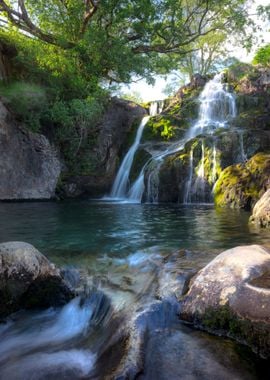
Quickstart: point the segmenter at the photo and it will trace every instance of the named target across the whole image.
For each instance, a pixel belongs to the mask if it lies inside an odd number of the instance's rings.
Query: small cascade
[[[241,129],[239,132],[238,130],[239,142],[240,148],[241,160],[242,162],[246,162],[247,160],[247,156],[244,149],[244,144],[243,137],[244,133]]]
[[[146,115],[142,120],[137,131],[136,137],[134,142],[124,158],[116,176],[110,196],[117,199],[125,198],[128,190],[129,182],[129,177],[135,154],[139,146],[145,125],[146,125],[150,117]]]
[[[206,182],[205,175],[205,166],[204,168],[205,160],[205,144],[204,140],[202,140],[201,149],[201,159],[199,167],[197,174],[197,177],[194,186],[194,193],[196,201],[201,202],[205,202],[205,180]]]
[[[188,179],[186,185],[183,202],[185,204],[191,203],[191,190],[193,175],[193,151],[194,149],[195,148],[191,147],[189,161],[189,168]]]
[[[149,203],[158,203],[159,189],[159,172],[163,161],[161,160],[157,160],[159,161],[153,161],[152,163],[154,167],[152,168],[147,181],[147,194],[146,201]]]
[[[164,105],[164,101],[155,101],[151,103],[149,110],[149,116],[145,116],[142,120],[138,128],[134,143],[130,148],[123,160],[117,174],[111,191],[110,198],[112,199],[116,199],[140,202],[143,194],[144,188],[144,172],[142,171],[137,179],[131,187],[130,186],[129,177],[135,155],[140,143],[144,128],[150,118],[162,112]]]
[[[230,120],[236,116],[236,105],[234,95],[227,91],[227,90],[222,82],[222,78],[223,74],[222,73],[215,75],[215,77],[206,84],[199,98],[200,105],[199,110],[199,117],[196,123],[192,126],[188,132],[187,136],[189,139],[193,138],[202,133],[213,133],[216,129],[221,128],[225,128]]]
[[[159,101],[155,101],[151,102],[149,110],[149,115],[151,116],[155,116],[159,114],[163,111],[164,103],[164,101],[162,100],[157,100]]]

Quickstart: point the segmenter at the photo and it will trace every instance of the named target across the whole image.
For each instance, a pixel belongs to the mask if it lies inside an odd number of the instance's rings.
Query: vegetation
[[[248,2],[244,0],[112,0],[16,0],[0,0],[0,41],[13,47],[16,53],[13,59],[12,78],[0,87],[0,94],[14,111],[19,119],[32,131],[49,130],[59,145],[70,167],[74,167],[74,162],[83,157],[83,151],[89,148],[96,138],[96,125],[108,102],[110,94],[108,90],[113,83],[129,83],[135,78],[145,77],[149,83],[153,83],[153,75],[167,73],[190,60],[199,49],[203,52],[208,49],[209,54],[212,58],[220,51],[219,46],[230,32],[241,36],[245,42],[251,40],[246,28],[253,25],[248,13]],[[168,120],[157,128],[163,138],[170,139],[174,134],[171,121]],[[125,97],[136,101],[140,100],[136,93]],[[205,73],[211,65],[205,60]],[[88,156],[82,166],[87,167]]]
[[[261,65],[270,67],[270,44],[268,44],[258,49],[254,57],[253,62],[255,64],[261,64]]]

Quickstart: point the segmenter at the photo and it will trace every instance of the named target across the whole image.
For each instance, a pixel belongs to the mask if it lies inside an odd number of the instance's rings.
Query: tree
[[[0,0],[0,11],[2,18],[2,25],[8,26],[9,30],[14,29],[20,34],[33,38],[35,42],[39,41],[46,46],[52,46],[51,51],[71,56],[77,67],[85,78],[105,78],[112,81],[129,82],[132,76],[137,75],[150,79],[152,72],[164,73],[169,72],[187,53],[194,51],[194,42],[213,33],[225,31],[237,33],[244,32],[249,19],[247,1],[243,0],[74,0]]]
[[[264,66],[270,66],[270,44],[264,45],[266,46],[260,47],[256,52],[253,61],[254,64],[260,64]]]

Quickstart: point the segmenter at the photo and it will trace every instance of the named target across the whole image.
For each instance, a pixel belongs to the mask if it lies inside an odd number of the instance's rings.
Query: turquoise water
[[[142,250],[146,251],[157,251],[166,253],[183,248],[192,250],[213,251],[221,251],[234,246],[254,243],[261,244],[266,244],[270,242],[269,232],[250,230],[248,224],[249,213],[242,211],[235,211],[228,209],[216,210],[211,206],[198,205],[187,207],[176,205],[143,205],[96,203],[89,201],[67,201],[63,202],[42,202],[2,203],[0,207],[0,241],[25,241],[34,245],[49,257],[64,258],[71,261],[79,255],[95,257],[104,255],[124,257]]]
[[[64,379],[69,380],[115,378],[110,376],[113,367],[122,374],[121,362],[128,366],[129,349],[134,360],[142,351],[146,353],[144,374],[137,378],[144,380],[153,379],[165,380],[176,379],[210,380],[214,379],[269,379],[269,363],[257,358],[247,349],[229,340],[211,336],[183,325],[177,317],[178,304],[171,300],[174,284],[188,273],[194,273],[225,249],[244,244],[270,244],[269,232],[250,230],[248,224],[249,214],[243,211],[215,210],[211,205],[197,205],[186,207],[175,205],[138,205],[85,201],[0,203],[0,241],[23,241],[31,243],[58,265],[72,266],[71,270],[79,272],[84,285],[82,289],[90,289],[91,293],[84,292],[61,309],[50,309],[43,311],[20,312],[5,324],[0,324],[0,380],[25,380],[30,378],[34,380]],[[140,327],[146,323],[149,327],[148,334],[144,335],[143,351],[139,345]],[[160,301],[160,294],[166,301]]]

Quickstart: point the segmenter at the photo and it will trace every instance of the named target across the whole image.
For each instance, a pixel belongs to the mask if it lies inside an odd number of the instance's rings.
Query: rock
[[[113,97],[106,111],[97,127],[98,133],[96,144],[91,154],[91,161],[95,163],[92,173],[69,175],[65,176],[61,190],[63,197],[78,197],[83,195],[92,196],[101,196],[110,191],[117,171],[122,158],[133,141],[134,134],[140,121],[146,114],[146,110],[142,107],[132,102]]]
[[[0,244],[0,316],[3,317],[21,308],[42,307],[61,305],[68,301],[72,296],[72,292],[62,278],[58,269],[43,255],[34,247],[30,244],[22,242],[8,242]]]
[[[27,131],[18,126],[4,105],[0,101],[0,149],[1,153],[0,162],[0,175],[1,179],[0,186],[0,200],[25,199],[49,199],[54,197],[55,190],[61,168],[56,150],[52,147],[45,136]]]
[[[225,206],[229,206],[233,208],[238,208],[251,209],[252,207],[262,194],[270,185],[269,176],[270,178],[270,154],[258,153],[245,163],[232,165],[222,171],[218,180],[215,185],[214,192],[214,197],[216,205],[223,207]]]
[[[255,205],[253,209],[252,215],[250,218],[250,222],[255,224],[261,227],[270,227],[270,189],[263,194],[263,195]]]
[[[222,335],[231,337],[248,345],[257,353],[264,357],[270,358],[270,252],[260,246],[252,245],[254,246],[243,246],[234,248],[221,253],[195,276],[191,283],[190,288],[182,303],[180,315],[182,319],[193,323],[203,329]]]

